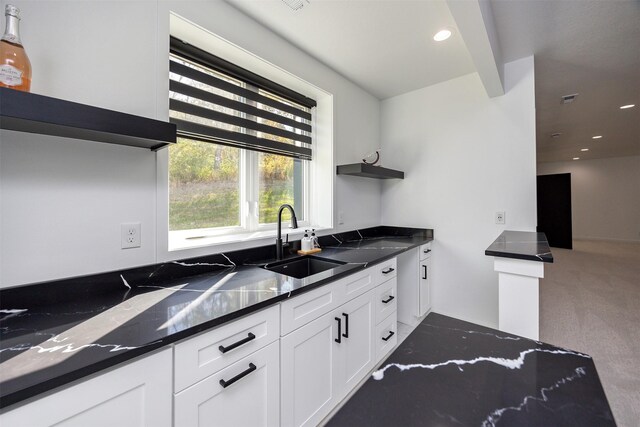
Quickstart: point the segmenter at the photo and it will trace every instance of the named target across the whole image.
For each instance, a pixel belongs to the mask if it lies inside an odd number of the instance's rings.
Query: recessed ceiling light
[[[592,139],[600,139],[603,137],[600,135],[595,135],[597,136],[593,136]]]
[[[584,148],[580,150],[583,152],[589,151],[589,149],[588,148]]]
[[[443,41],[449,38],[452,34],[452,32],[451,31],[447,29],[443,29],[436,33],[433,38],[436,41]]]
[[[635,104],[627,104],[629,105],[624,105],[619,108],[621,109],[627,109],[635,107]]]
[[[577,157],[574,157],[573,160],[578,160],[581,158]]]

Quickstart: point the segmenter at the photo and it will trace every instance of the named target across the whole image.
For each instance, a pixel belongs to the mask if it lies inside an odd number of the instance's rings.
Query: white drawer
[[[393,312],[397,310],[397,278],[393,278],[378,286],[375,291],[376,305],[375,304],[376,309],[375,318],[376,324],[378,324]]]
[[[279,343],[275,342],[236,362],[179,393],[175,394],[174,403],[175,410],[174,414],[176,427],[214,426],[229,426],[274,427],[280,425],[279,384],[280,369],[279,356]]]
[[[343,302],[346,302],[365,293],[374,288],[377,284],[375,276],[376,272],[374,268],[369,268],[339,280],[337,284],[345,290],[345,298]]]
[[[377,285],[385,282],[388,280],[397,276],[397,261],[395,257],[391,259],[386,261],[382,263],[375,266],[378,278]]]
[[[378,362],[381,360],[396,346],[398,337],[397,332],[397,312],[393,312],[389,316],[376,326],[375,338],[376,352],[376,361]]]
[[[337,286],[339,282],[334,283],[321,286],[311,291],[293,297],[281,303],[281,329],[280,334],[283,336],[311,321],[336,308],[344,302],[344,288]]]
[[[277,304],[264,310],[239,319],[215,329],[185,340],[175,346],[175,392],[180,391],[222,369],[274,341],[279,338],[280,324],[279,306]]]
[[[419,250],[420,258],[421,261],[431,256],[431,243],[433,242],[429,242],[420,246]]]

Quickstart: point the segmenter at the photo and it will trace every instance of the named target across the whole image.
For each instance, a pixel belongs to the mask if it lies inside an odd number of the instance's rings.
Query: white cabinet
[[[373,367],[375,355],[375,348],[373,340],[374,326],[375,328],[374,292],[370,292],[354,299],[342,306],[338,313],[342,318],[342,342],[338,349],[340,361],[344,368],[344,372],[337,385],[341,388],[337,399],[341,399],[359,383]]]
[[[337,395],[339,391],[337,384],[342,375],[337,354],[341,337],[338,333],[338,319],[332,311],[287,335],[281,338],[281,425],[286,426],[314,426],[328,413],[338,400]]]
[[[369,291],[281,338],[281,421],[283,426],[310,426],[317,425],[343,397],[361,381],[374,365],[375,347],[373,340],[375,313],[374,291]]]
[[[398,267],[398,312],[397,310],[398,321],[415,327],[431,309],[430,283],[431,269],[431,241],[419,247],[408,251],[402,254],[397,257]]]
[[[398,296],[397,286],[398,276],[395,274],[384,275],[384,271],[389,271],[384,269],[380,273],[380,280],[383,283],[378,286],[374,292],[375,314],[376,324],[373,337],[375,350],[375,363],[379,362],[394,348],[397,343],[397,318]],[[394,259],[391,268],[396,268],[397,259]]]
[[[227,426],[240,427],[279,426],[279,364],[279,342],[274,342],[247,356],[179,393],[175,397],[175,427]]]
[[[375,297],[377,309],[376,310],[376,325],[389,316],[389,315],[397,310],[397,279],[393,278],[378,286],[375,291],[376,297]]]
[[[183,341],[175,346],[175,427],[222,426],[278,426],[280,422],[279,382],[280,378],[279,336],[280,330],[280,305],[275,305]]]
[[[217,328],[187,339],[175,345],[175,391],[178,392],[265,346],[279,338],[280,326],[280,313],[278,304],[268,308],[225,324]]]
[[[431,273],[431,259],[432,258],[428,257],[420,261],[420,272],[419,299],[418,316],[421,317],[427,314],[431,308],[430,281],[429,277]]]
[[[374,338],[375,342],[376,362],[381,360],[396,346],[398,337],[397,332],[397,319],[396,312],[392,312],[386,319],[384,319],[376,326]]]
[[[171,399],[172,395],[172,350],[168,348],[157,353],[143,358],[40,399],[32,403],[21,406],[0,416],[0,425],[15,427],[26,426],[30,427],[45,426],[84,427],[140,426],[151,427],[170,427],[172,423]]]

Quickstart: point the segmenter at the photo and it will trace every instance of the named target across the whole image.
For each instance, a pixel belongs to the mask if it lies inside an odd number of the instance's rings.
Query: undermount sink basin
[[[315,274],[346,264],[345,262],[315,258],[310,256],[304,256],[297,258],[273,263],[263,267],[268,270],[271,271],[299,279],[308,277]]]

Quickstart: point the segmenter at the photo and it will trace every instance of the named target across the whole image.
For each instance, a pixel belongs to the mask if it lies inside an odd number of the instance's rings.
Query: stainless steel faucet
[[[288,204],[284,204],[280,206],[278,213],[277,229],[276,250],[276,259],[281,260],[283,256],[283,244],[281,236],[282,211],[286,208],[291,212],[291,225],[290,227],[294,229],[298,227],[296,216],[294,210],[292,206]],[[287,244],[288,242],[288,234],[287,236]]]

